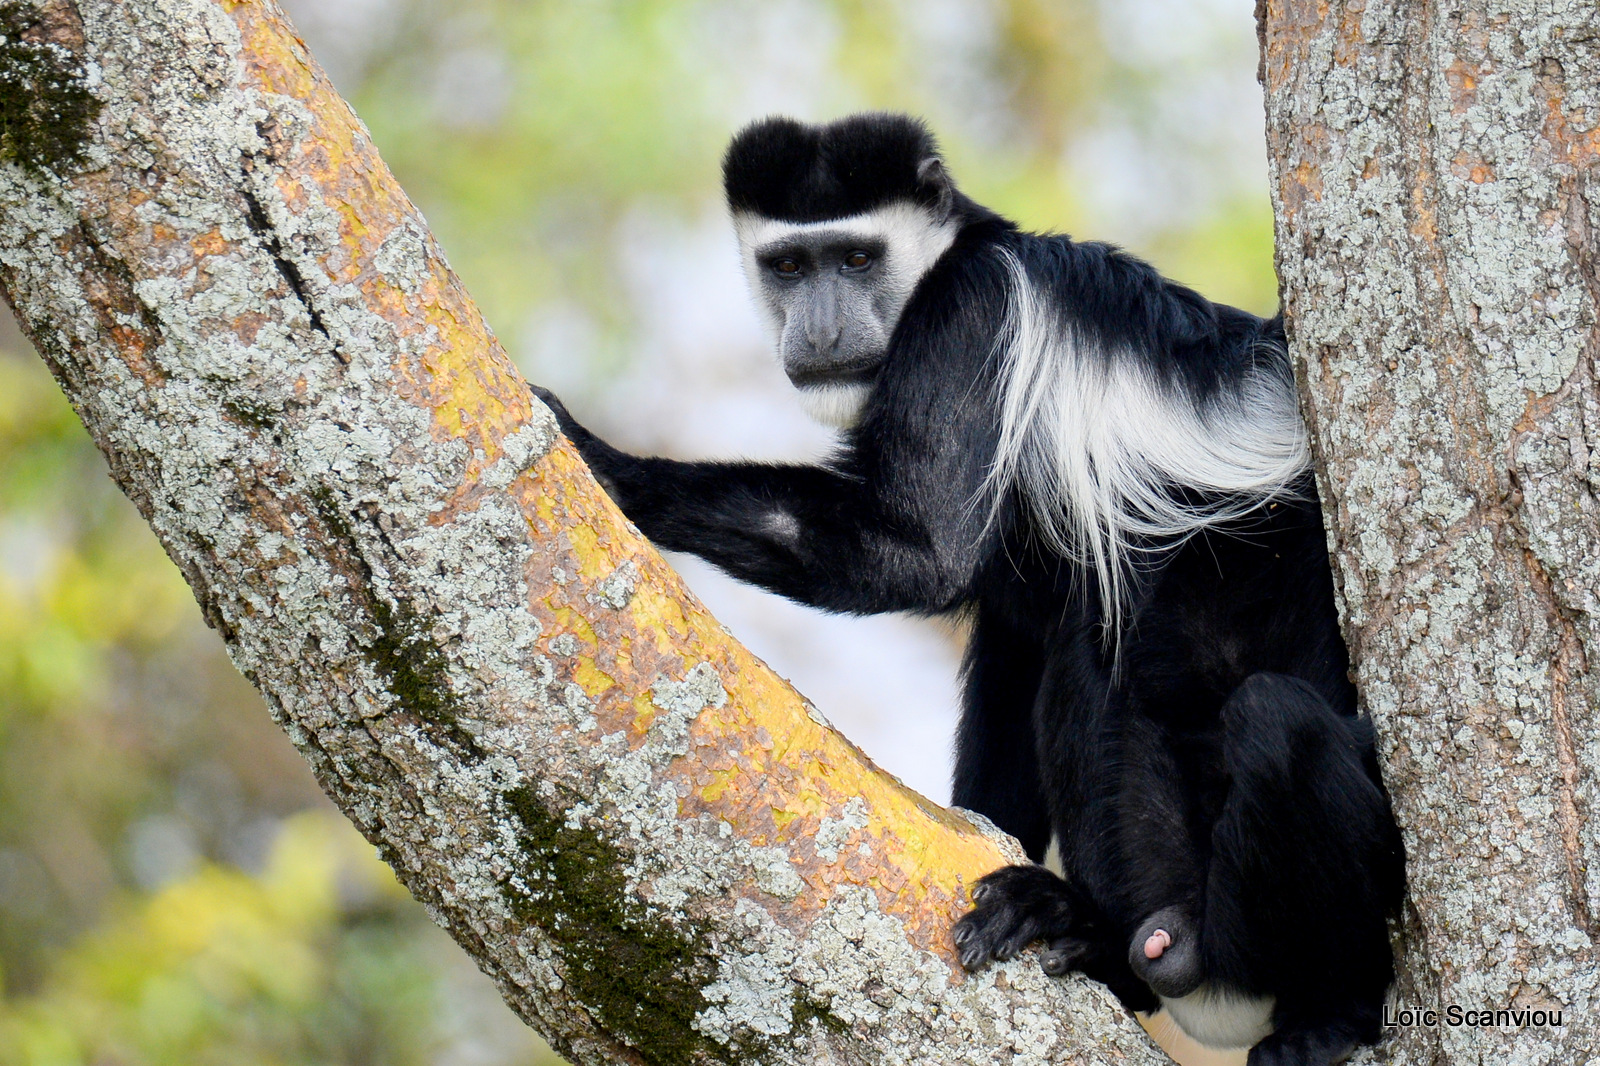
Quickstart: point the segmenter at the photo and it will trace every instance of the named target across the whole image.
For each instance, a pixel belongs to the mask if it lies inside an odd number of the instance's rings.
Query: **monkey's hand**
[[[557,396],[547,388],[529,383],[530,392],[554,414],[564,435],[582,450],[581,440],[594,439],[592,435],[574,419]]]
[[[1070,935],[1075,932],[1074,910],[1067,884],[1043,866],[1015,865],[998,870],[982,878],[971,892],[975,909],[958,921],[954,928],[954,939],[962,966],[974,971],[991,960],[1002,961],[1010,960],[1035,940],[1048,940],[1052,944],[1041,960],[1044,970],[1056,977],[1073,969],[1080,942]]]
[[[575,446],[597,480],[613,499],[619,499],[615,477],[616,473],[631,458],[600,439],[575,420],[559,399],[549,390],[537,385],[529,384],[531,393],[554,414],[562,432]]]

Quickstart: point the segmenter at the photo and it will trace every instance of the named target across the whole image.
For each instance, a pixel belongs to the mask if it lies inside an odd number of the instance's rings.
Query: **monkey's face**
[[[899,202],[850,218],[811,223],[794,223],[745,214],[735,218],[745,269],[783,368],[814,418],[838,426],[854,425],[889,350],[899,316],[919,280],[954,239],[954,225],[937,221],[923,206]]]

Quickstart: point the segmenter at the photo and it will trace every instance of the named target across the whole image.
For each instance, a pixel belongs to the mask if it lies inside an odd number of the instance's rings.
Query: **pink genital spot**
[[[1147,958],[1153,960],[1159,958],[1172,943],[1172,939],[1169,933],[1163,929],[1158,929],[1149,936],[1144,946],[1144,952]]]

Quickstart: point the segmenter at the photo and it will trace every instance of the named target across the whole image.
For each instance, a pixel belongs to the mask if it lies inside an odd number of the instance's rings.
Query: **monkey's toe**
[[[1084,964],[1093,953],[1093,945],[1090,941],[1075,937],[1061,937],[1054,940],[1040,956],[1041,966],[1046,974],[1053,977],[1061,977],[1072,971],[1082,969]]]

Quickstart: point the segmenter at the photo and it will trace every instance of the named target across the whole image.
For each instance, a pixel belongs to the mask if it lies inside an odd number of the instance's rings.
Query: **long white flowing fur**
[[[1309,450],[1294,391],[1279,362],[1270,358],[1202,401],[1177,380],[1162,381],[1147,363],[1132,352],[1102,351],[1051,307],[1013,253],[1003,252],[1011,279],[1007,316],[1000,337],[1000,439],[987,490],[997,509],[1007,487],[1018,486],[1049,546],[1088,567],[1098,585],[1109,642],[1118,643],[1137,554],[1168,547],[1204,529],[1233,522],[1271,497],[1284,495],[1309,464]],[[1204,502],[1178,498],[1175,487],[1199,491]]]

